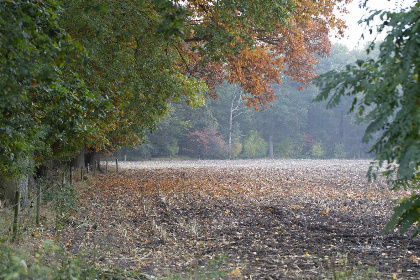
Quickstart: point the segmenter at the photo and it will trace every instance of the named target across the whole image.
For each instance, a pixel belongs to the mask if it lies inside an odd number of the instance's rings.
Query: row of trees
[[[333,30],[343,33],[344,23],[337,15],[350,0],[275,0],[212,1],[192,0],[183,1],[155,0],[134,1],[130,0],[67,0],[60,6],[56,0],[14,0],[0,2],[0,198],[13,198],[14,189],[27,187],[27,179],[37,167],[59,160],[67,161],[85,152],[112,151],[122,145],[136,145],[144,138],[146,129],[152,129],[169,110],[171,101],[183,99],[192,106],[201,105],[204,93],[215,97],[217,87],[225,80],[242,87],[245,104],[258,110],[265,108],[275,99],[275,91],[271,85],[292,82],[307,84],[316,76],[315,69],[318,59],[329,54],[331,46],[327,35]],[[356,65],[348,65],[342,72],[335,69],[316,81],[321,90],[318,100],[330,99],[330,107],[336,106],[349,95],[352,100],[350,109],[369,122],[364,140],[368,141],[377,133],[381,134],[373,147],[380,166],[386,165],[389,178],[396,188],[419,187],[420,146],[419,141],[419,44],[420,4],[416,3],[405,10],[395,12],[375,11],[366,21],[373,30],[373,19],[378,15],[382,23],[376,29],[387,33],[385,41],[380,45],[378,59],[367,58],[358,61]],[[391,226],[398,224],[404,229],[419,220],[420,195],[413,194],[411,198],[405,200],[397,210]],[[227,139],[232,157],[236,131],[239,136],[246,128],[231,121]],[[259,132],[269,143],[269,150],[274,150],[275,136],[268,128],[268,138]],[[239,113],[240,108],[233,101],[229,111]],[[191,136],[203,142],[201,130]],[[312,116],[308,113],[307,127],[311,127]],[[315,150],[332,148],[320,145]],[[215,142],[222,140],[215,132]],[[204,109],[195,114],[208,114]],[[173,141],[173,151],[177,149]]]
[[[202,105],[204,94],[215,97],[215,88],[224,80],[238,84],[244,89],[247,105],[262,108],[275,98],[269,83],[279,82],[282,73],[301,83],[308,83],[314,75],[315,55],[326,56],[330,50],[328,35],[332,29],[342,33],[344,25],[337,15],[337,11],[343,11],[343,4],[349,1],[327,0],[321,5],[312,0],[210,1],[193,0],[183,1],[155,0],[136,1],[90,0],[85,1],[71,0],[61,2],[54,0],[16,0],[0,2],[0,175],[0,199],[11,198],[18,185],[24,194],[28,179],[37,167],[50,165],[51,161],[73,161],[74,165],[83,164],[85,156],[94,161],[98,151],[110,152],[123,145],[136,145],[141,142],[147,129],[152,129],[168,111],[170,102],[182,99],[191,106]]]
[[[305,157],[320,158],[352,158],[369,157],[369,146],[361,141],[367,124],[348,113],[352,100],[347,98],[343,103],[331,110],[327,110],[324,103],[317,103],[311,102],[320,91],[312,85],[306,89],[299,90],[299,84],[284,77],[282,84],[271,85],[277,97],[270,108],[263,109],[258,112],[246,106],[242,97],[244,93],[240,86],[225,82],[217,88],[218,100],[206,100],[205,105],[199,108],[191,109],[181,102],[172,103],[170,112],[159,124],[157,129],[147,135],[147,142],[132,150],[126,149],[122,151],[133,157],[167,157],[184,156],[196,158],[260,158],[264,157],[299,158]],[[366,57],[365,52],[357,50],[349,51],[345,46],[335,45],[332,49],[330,56],[321,60],[317,67],[317,71],[324,72],[335,69],[343,69],[345,65],[359,59]]]

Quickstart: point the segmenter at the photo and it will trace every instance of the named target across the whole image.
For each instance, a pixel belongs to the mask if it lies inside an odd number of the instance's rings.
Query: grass
[[[219,255],[210,260],[207,266],[199,267],[193,269],[189,269],[186,273],[182,274],[170,274],[166,277],[162,279],[169,280],[195,280],[218,279],[224,279],[222,278],[228,274],[221,268],[225,260],[225,255]]]
[[[327,268],[321,269],[322,279],[337,280],[347,280],[380,279],[385,279],[387,278],[382,272],[376,271],[374,267],[363,265],[358,265],[350,263],[348,259],[347,255],[337,255],[337,257],[330,259],[329,257]]]

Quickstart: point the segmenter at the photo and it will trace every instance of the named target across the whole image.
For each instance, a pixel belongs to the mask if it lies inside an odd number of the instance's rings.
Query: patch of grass
[[[0,279],[8,280],[17,279],[57,280],[61,280],[96,279],[108,280],[139,279],[149,279],[149,277],[140,273],[127,271],[117,268],[100,269],[88,264],[84,258],[71,255],[51,240],[45,240],[41,248],[30,252],[26,251],[24,252],[11,246],[4,245],[0,245]]]
[[[387,278],[383,274],[375,270],[375,268],[370,266],[353,264],[348,261],[347,255],[341,256],[343,255],[339,255],[335,259],[329,260],[327,268],[322,271],[322,279],[339,280],[356,280],[361,279],[359,280],[366,279],[382,279]]]
[[[28,252],[22,252],[10,246],[4,245],[0,245],[0,279],[41,279],[93,279],[97,278],[98,274],[97,270],[91,267],[82,267],[83,260],[79,258],[71,256],[57,245],[50,240],[45,240],[42,247],[31,254]]]
[[[225,255],[220,255],[210,260],[209,264],[206,266],[188,270],[186,273],[173,275],[173,274],[167,275],[169,276],[162,279],[169,280],[199,280],[214,279],[218,279],[222,278],[227,275],[225,271],[222,270],[222,266],[225,260]]]

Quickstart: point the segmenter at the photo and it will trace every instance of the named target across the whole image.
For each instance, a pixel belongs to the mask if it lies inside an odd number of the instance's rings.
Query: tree
[[[248,135],[244,142],[244,153],[247,158],[261,158],[266,157],[268,148],[268,144],[267,143],[259,134],[256,130],[251,130]]]
[[[364,118],[370,122],[363,139],[366,142],[371,141],[375,133],[382,135],[373,144],[371,151],[376,153],[376,163],[369,168],[368,176],[375,178],[380,167],[386,167],[384,174],[394,189],[407,188],[418,189],[420,185],[420,89],[418,80],[420,71],[420,35],[418,31],[420,27],[420,3],[416,2],[412,7],[396,12],[384,11],[375,11],[364,21],[373,29],[373,19],[378,16],[382,21],[378,28],[379,32],[386,32],[386,39],[379,44],[379,57],[358,60],[355,65],[348,65],[344,71],[332,71],[320,76],[315,83],[322,89],[316,100],[322,100],[329,99],[328,107],[333,107],[338,105],[343,96],[354,96],[353,102],[350,110],[356,113],[359,118]],[[415,236],[420,229],[420,195],[413,192],[413,196],[403,199],[394,209],[394,215],[384,230],[389,230],[396,226],[400,228],[401,232],[405,232],[411,225],[417,222]],[[375,49],[375,41],[367,49],[368,53]]]
[[[240,136],[239,137],[237,122],[239,117],[248,109],[245,105],[242,97],[243,91],[239,85],[232,85],[225,81],[217,89],[218,100],[209,103],[209,105],[213,110],[213,114],[218,120],[219,126],[219,130],[227,139],[228,146],[227,149],[227,158],[230,159],[238,155],[237,151],[239,150]],[[232,148],[233,144],[235,146],[234,153]]]
[[[45,1],[1,1],[0,6],[0,29],[1,37],[0,54],[0,172],[0,184],[2,188],[3,198],[12,199],[16,188],[15,182],[10,188],[8,182],[20,181],[32,172],[34,167],[44,163],[52,158],[61,159],[71,156],[72,152],[80,147],[80,139],[97,132],[96,122],[91,121],[98,117],[100,101],[88,90],[84,82],[72,71],[67,67],[73,57],[83,61],[84,52],[82,48],[72,40],[59,24],[57,16],[60,10],[57,2],[53,0]],[[24,189],[27,184],[27,178],[26,183],[20,184]],[[93,117],[87,119],[86,114]]]
[[[281,83],[280,76],[281,72],[290,76],[294,80],[307,85],[315,75],[314,66],[318,61],[315,56],[329,55],[331,45],[328,36],[330,30],[335,29],[342,33],[344,26],[344,22],[334,15],[334,10],[344,11],[344,6],[349,0],[338,1],[332,0],[323,1],[322,5],[313,0],[241,1],[205,1],[191,0],[189,1],[174,1],[182,4],[188,11],[181,37],[183,39],[171,45],[180,53],[182,66],[187,73],[205,80],[210,89],[215,89],[225,78],[232,84],[239,84],[244,90],[247,105],[257,108],[266,107],[267,103],[275,99],[274,93],[269,84]]]
[[[125,1],[98,0],[92,1],[64,1],[61,8],[55,0],[40,1],[1,1],[2,67],[1,76],[2,104],[2,140],[1,164],[2,174],[17,174],[25,169],[15,160],[20,158],[29,171],[36,165],[52,159],[68,159],[83,148],[94,151],[115,149],[122,145],[135,145],[141,141],[147,129],[154,129],[159,120],[167,113],[170,101],[184,99],[193,106],[203,103],[202,93],[215,88],[224,79],[240,84],[244,88],[248,105],[257,108],[274,99],[274,94],[268,83],[279,82],[280,73],[285,73],[300,83],[308,83],[313,76],[314,55],[327,55],[330,47],[328,36],[330,29],[343,30],[344,24],[334,14],[334,7],[340,9],[349,0],[325,0],[321,6],[311,0],[243,1],[171,1],[167,0]],[[33,157],[37,163],[30,163]]]
[[[274,99],[274,94],[268,83],[279,82],[280,73],[284,72],[299,82],[308,83],[313,76],[313,66],[317,61],[313,55],[327,55],[330,47],[328,33],[330,29],[343,30],[343,22],[335,17],[333,11],[336,6],[343,11],[342,4],[349,1],[328,0],[321,6],[309,0],[289,1],[218,1],[185,1],[151,0],[138,2],[101,0],[92,2],[66,1],[63,5],[65,12],[61,14],[61,23],[71,36],[87,49],[91,58],[88,64],[81,65],[76,62],[72,65],[83,79],[87,81],[89,90],[110,103],[105,109],[105,119],[100,124],[100,140],[94,135],[85,141],[86,147],[92,150],[112,150],[123,145],[136,146],[145,135],[145,129],[153,130],[158,122],[168,111],[170,101],[184,98],[191,105],[202,104],[201,93],[210,88],[209,94],[215,98],[213,89],[224,79],[239,83],[245,90],[248,105],[257,108]]]
[[[86,141],[86,147],[96,151],[105,150],[112,151],[124,145],[131,146],[137,145],[145,135],[145,131],[154,129],[159,120],[168,112],[170,100],[179,100],[182,96],[192,107],[203,103],[202,93],[207,89],[204,83],[194,78],[183,75],[181,70],[176,65],[177,56],[168,49],[168,42],[174,38],[166,33],[159,30],[166,17],[167,9],[153,5],[152,1],[116,1],[105,0],[92,3],[76,1],[66,1],[64,5],[65,12],[61,17],[62,24],[75,40],[85,47],[90,54],[90,59],[87,65],[81,65],[76,62],[73,66],[80,74],[83,79],[89,82],[88,86],[92,92],[110,101],[111,106],[107,106],[106,117],[101,126],[101,134],[105,139],[101,141]]]

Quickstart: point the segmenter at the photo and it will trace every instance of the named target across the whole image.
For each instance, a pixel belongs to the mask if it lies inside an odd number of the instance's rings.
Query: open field
[[[385,235],[379,234],[391,213],[391,201],[407,194],[389,191],[384,181],[367,182],[365,175],[369,162],[361,160],[261,160],[253,161],[181,161],[121,163],[123,172],[97,176],[90,188],[84,190],[79,202],[80,210],[68,220],[60,235],[62,245],[74,253],[98,252],[90,257],[90,261],[99,265],[114,266],[139,271],[158,278],[180,275],[194,279],[210,278],[241,279],[418,279],[420,272],[420,238],[412,240],[397,233]]]

